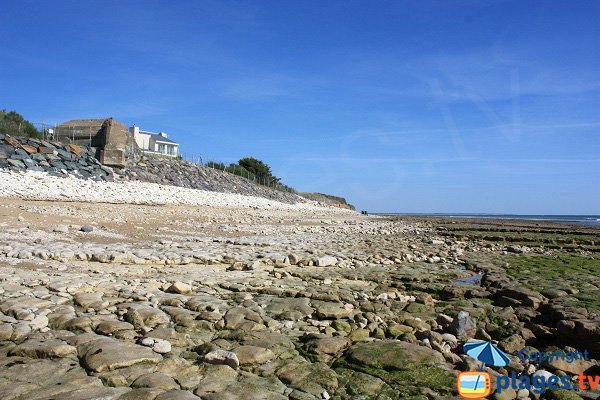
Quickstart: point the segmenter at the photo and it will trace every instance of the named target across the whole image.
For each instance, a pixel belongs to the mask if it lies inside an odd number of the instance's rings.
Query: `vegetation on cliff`
[[[348,203],[345,198],[321,193],[313,193],[303,192],[301,193],[297,193],[301,196],[311,200],[318,201],[324,203],[335,205],[354,210],[354,206]]]
[[[206,166],[216,169],[226,171],[239,176],[244,177],[261,185],[272,187],[272,188],[289,192],[296,193],[296,190],[282,183],[280,178],[273,175],[271,168],[269,165],[262,161],[252,157],[246,157],[241,159],[236,163],[230,163],[228,166],[221,162],[209,161]]]

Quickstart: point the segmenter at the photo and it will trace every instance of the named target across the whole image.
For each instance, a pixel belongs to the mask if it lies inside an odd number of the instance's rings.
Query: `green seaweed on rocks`
[[[345,368],[364,373],[380,379],[400,394],[400,398],[409,398],[427,393],[436,393],[440,395],[451,395],[455,393],[455,379],[452,372],[446,365],[444,358],[441,354],[428,348],[405,342],[389,340],[384,340],[356,345],[347,351],[345,357],[338,360],[334,364],[334,369]]]
[[[600,259],[579,255],[560,253],[554,256],[536,255],[508,255],[496,259],[496,263],[504,268],[508,274],[522,282],[525,287],[540,292],[549,289],[567,289],[571,293],[569,297],[564,299],[565,304],[570,305],[584,307],[590,310],[600,311],[600,293],[597,284],[600,280]]]

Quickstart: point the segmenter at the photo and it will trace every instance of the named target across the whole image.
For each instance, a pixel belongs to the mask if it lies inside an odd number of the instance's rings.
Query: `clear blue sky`
[[[255,156],[271,164],[274,173],[299,190],[325,192],[345,196],[361,210],[407,212],[600,213],[600,1],[488,1],[484,0],[438,1],[131,1],[51,1],[3,0],[0,10],[0,107],[19,111],[29,120],[59,123],[68,119],[111,116],[129,125],[135,124],[147,130],[168,132],[184,151],[220,161],[234,161],[244,156]]]

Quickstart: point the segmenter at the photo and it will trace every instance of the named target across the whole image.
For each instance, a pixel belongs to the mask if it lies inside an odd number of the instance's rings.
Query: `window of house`
[[[165,151],[165,145],[163,144],[158,144],[158,152],[160,153],[164,153]]]

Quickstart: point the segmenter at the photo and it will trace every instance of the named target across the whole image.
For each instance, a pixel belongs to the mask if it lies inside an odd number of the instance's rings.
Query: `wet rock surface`
[[[492,374],[554,373],[575,378],[579,372],[598,373],[600,314],[595,302],[599,279],[593,244],[563,254],[561,249],[527,244],[527,254],[508,251],[505,242],[480,239],[481,229],[445,221],[389,219],[321,209],[261,209],[226,207],[162,206],[53,202],[0,199],[0,399],[456,399],[455,374],[480,366],[462,352],[464,341],[492,340],[514,360],[508,367],[488,369]],[[577,363],[519,361],[517,350],[550,351],[567,346],[590,350],[591,360]],[[597,232],[563,233],[545,235],[576,235],[575,240],[598,243]],[[495,398],[535,398],[532,392],[506,391]],[[552,267],[552,262],[569,262],[571,278],[560,278],[565,266]],[[477,273],[483,278],[475,284],[455,284]],[[541,398],[570,398],[559,391],[543,394]],[[486,229],[512,229],[506,226],[488,225]],[[549,276],[537,273],[546,264]],[[577,394],[591,398],[594,391]]]

